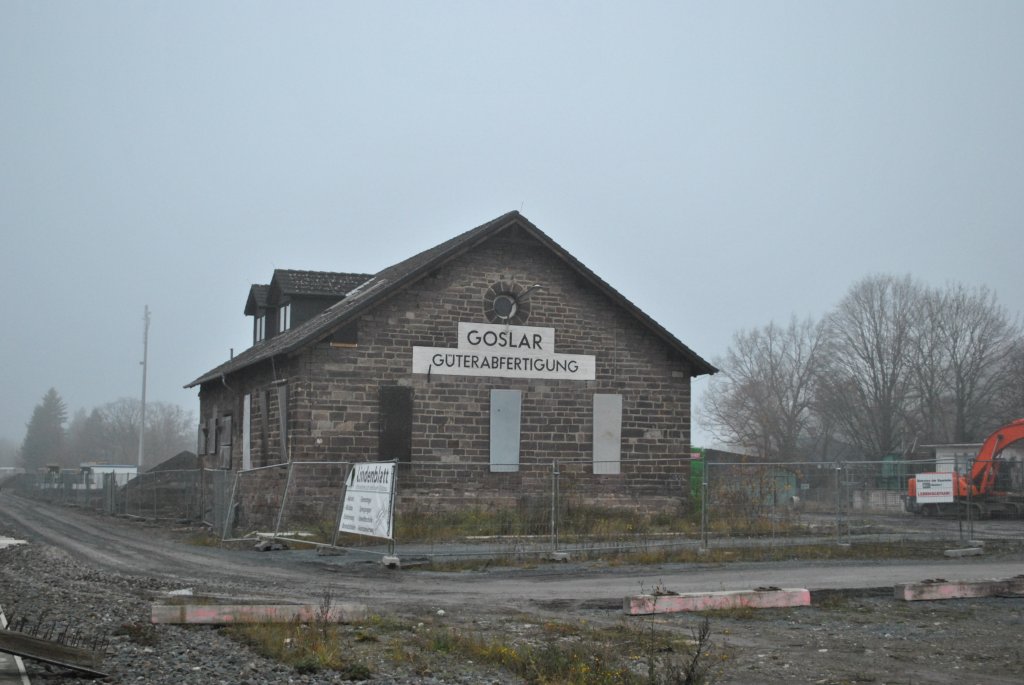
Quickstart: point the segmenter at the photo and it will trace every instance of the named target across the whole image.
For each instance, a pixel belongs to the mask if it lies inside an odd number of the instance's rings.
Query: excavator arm
[[[1024,439],[1024,419],[1018,419],[998,429],[986,438],[975,459],[970,476],[970,482],[972,486],[972,494],[977,495],[990,493],[994,490],[998,467],[997,459],[1002,451],[1010,445]]]

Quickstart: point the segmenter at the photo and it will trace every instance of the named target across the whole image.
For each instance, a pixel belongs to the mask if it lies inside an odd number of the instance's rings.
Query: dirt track
[[[1017,683],[1024,680],[1024,650],[1020,638],[1024,624],[1024,599],[1007,598],[936,603],[896,603],[885,590],[868,590],[937,577],[964,580],[1009,577],[1024,573],[1024,553],[1019,549],[994,556],[954,560],[896,560],[889,562],[790,562],[765,564],[624,566],[609,567],[598,564],[545,565],[534,569],[460,573],[385,570],[378,565],[344,563],[344,558],[318,557],[311,551],[266,553],[190,546],[163,528],[44,505],[5,494],[0,497],[0,527],[34,541],[59,547],[97,569],[241,596],[259,595],[314,602],[328,586],[338,599],[366,603],[372,611],[422,615],[443,609],[450,618],[483,631],[480,619],[507,616],[556,617],[560,620],[613,624],[623,622],[622,597],[658,585],[677,592],[774,586],[810,588],[824,604],[807,609],[762,611],[752,615],[712,617],[714,636],[724,658],[720,682],[766,682]],[[677,615],[645,620],[660,628],[689,631],[694,617]],[[506,621],[491,628],[511,631]]]

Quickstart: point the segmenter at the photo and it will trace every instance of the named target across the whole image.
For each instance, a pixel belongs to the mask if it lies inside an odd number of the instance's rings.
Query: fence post
[[[710,462],[705,451],[704,462],[702,471],[701,498],[701,548],[706,551],[708,547],[709,531],[709,512],[708,507]]]
[[[331,544],[332,548],[336,546],[337,538],[340,531],[340,527],[344,511],[345,499],[347,492],[347,487],[348,473],[351,465],[347,463],[341,463],[342,474],[341,481],[341,486],[339,490],[339,504]]]
[[[201,522],[205,520],[206,511],[205,502],[205,472],[203,460],[200,457],[199,461],[198,478],[198,513],[197,520]]]
[[[965,480],[967,485],[967,532],[969,540],[973,540],[974,536],[972,496],[973,486],[973,481],[971,477],[974,467],[974,457],[968,462],[968,466]]]
[[[278,536],[280,529],[281,522],[287,501],[293,474],[293,468],[294,464],[290,462],[288,465],[288,470],[284,494],[283,494],[275,526],[274,539]]]
[[[842,468],[842,462],[835,462],[836,488],[835,488],[837,499],[835,503],[836,507],[836,545],[841,544],[842,513],[843,501],[843,496],[842,489],[843,485]]]
[[[558,528],[557,524],[558,514],[558,486],[559,466],[557,460],[552,460],[551,469],[552,467],[551,506],[551,529],[552,553],[558,550]]]
[[[241,471],[235,471],[235,478],[232,487],[230,500],[227,507],[223,524],[222,541],[228,539],[228,534],[234,514],[235,504],[235,496]]]

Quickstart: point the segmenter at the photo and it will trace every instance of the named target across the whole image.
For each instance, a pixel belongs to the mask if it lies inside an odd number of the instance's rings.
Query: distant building
[[[983,443],[958,443],[956,444],[928,445],[923,447],[935,450],[935,472],[955,472],[969,475],[975,459]],[[1000,476],[1000,485],[1005,488],[1015,490],[1024,490],[1024,445],[1018,443],[1010,445],[999,452],[997,459],[1004,463]]]
[[[75,489],[98,490],[104,488],[105,481],[108,476],[112,479],[112,486],[123,486],[137,476],[138,470],[136,465],[124,465],[89,462],[80,465],[78,479],[74,486]]]
[[[597,503],[662,506],[687,499],[690,444],[691,378],[717,370],[517,212],[513,211],[372,275],[277,270],[268,285],[252,285],[244,312],[253,318],[253,346],[189,383],[199,389],[201,422],[197,449],[208,467],[248,469],[289,461],[398,461],[401,501],[514,503],[518,498],[547,490],[553,460],[574,464],[579,490]],[[693,301],[699,294],[670,288],[665,295],[673,301]]]

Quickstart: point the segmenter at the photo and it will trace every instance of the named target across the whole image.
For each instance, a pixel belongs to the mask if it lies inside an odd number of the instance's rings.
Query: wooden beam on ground
[[[197,604],[162,605],[156,604],[152,605],[151,623],[219,625],[237,623],[282,622],[296,621],[306,623],[315,622],[321,609],[318,605],[302,605],[288,604],[284,605],[254,604],[231,605]],[[339,603],[332,606],[326,620],[330,622],[344,623],[364,619],[368,613],[365,605],[350,603]]]
[[[624,600],[624,612],[628,615],[644,615],[660,613],[687,612],[732,609],[744,607],[757,608],[774,608],[810,605],[810,592],[806,589],[763,588],[752,590],[672,594],[648,594],[633,596],[627,596]]]
[[[9,630],[0,629],[0,651],[16,656],[71,669],[95,677],[107,677],[107,674],[99,670],[100,660],[94,652],[79,648]]]

